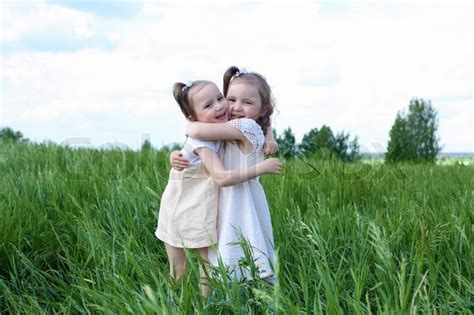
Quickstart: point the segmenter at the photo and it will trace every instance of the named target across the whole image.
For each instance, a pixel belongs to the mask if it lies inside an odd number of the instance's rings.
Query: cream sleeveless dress
[[[240,238],[244,237],[251,246],[255,264],[259,269],[259,278],[265,278],[272,283],[273,279],[272,265],[274,260],[274,245],[270,212],[264,191],[258,177],[240,184],[227,187],[221,187],[219,191],[219,208],[217,224],[218,238],[217,250],[218,254],[214,251],[210,251],[209,257],[212,264],[218,265],[218,255],[229,269],[232,275],[238,279],[250,278],[249,270],[239,266],[239,262],[244,258],[244,252],[238,243]],[[252,144],[254,149],[251,153],[246,155],[241,152],[236,142],[227,140],[221,154],[222,160],[226,169],[242,169],[260,162],[264,159],[263,151],[264,137],[261,127],[254,120],[243,118],[227,122],[238,128]]]
[[[207,247],[217,242],[217,216],[219,187],[212,178],[199,157],[193,151],[198,148],[206,147],[218,154],[220,146],[220,141],[202,141],[188,137],[187,141],[181,151],[190,162],[190,166],[182,171],[171,169],[168,182],[161,199],[157,228],[154,234],[162,241],[172,246],[180,248],[196,248]]]

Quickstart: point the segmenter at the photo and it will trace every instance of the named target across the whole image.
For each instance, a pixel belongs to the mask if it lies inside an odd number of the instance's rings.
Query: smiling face
[[[228,121],[229,106],[227,101],[215,84],[211,83],[204,84],[206,85],[196,87],[190,91],[190,100],[195,112],[197,121],[209,123],[220,123]]]
[[[254,84],[250,84],[245,81],[238,81],[231,84],[228,89],[227,98],[229,104],[230,114],[230,119],[241,118],[245,117],[251,119],[256,120],[261,117],[262,107],[262,101],[258,89]]]

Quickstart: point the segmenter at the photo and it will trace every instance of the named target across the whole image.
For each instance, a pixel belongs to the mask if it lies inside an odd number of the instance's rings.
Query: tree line
[[[394,123],[390,131],[387,151],[385,155],[385,162],[392,163],[405,161],[414,162],[434,162],[441,149],[436,132],[438,128],[437,112],[432,106],[430,101],[415,98],[410,101],[407,113],[403,110],[398,112]],[[274,130],[274,137],[280,147],[279,156],[286,159],[290,159],[301,156],[314,156],[321,159],[330,158],[336,158],[346,162],[354,162],[361,159],[360,149],[356,135],[351,141],[349,133],[339,132],[335,134],[329,126],[324,125],[319,129],[315,127],[303,136],[301,143],[297,144],[291,127],[285,129],[280,136]]]
[[[329,126],[323,125],[320,129],[316,128],[312,128],[309,132],[304,135],[301,143],[297,144],[291,126],[284,130],[282,135],[278,135],[274,130],[274,137],[279,147],[279,156],[287,159],[291,159],[300,156],[311,156],[319,159],[336,158],[340,159],[345,162],[354,162],[361,158],[357,137],[350,141],[350,133],[340,132],[335,134]]]
[[[0,128],[0,143],[4,143],[11,142],[15,143],[16,142],[28,142],[29,140],[23,136],[22,132],[13,130],[12,128],[8,127],[3,127],[5,128]]]
[[[415,98],[410,101],[407,112],[403,110],[398,112],[389,134],[389,141],[385,159],[386,163],[393,163],[406,161],[413,162],[435,162],[437,156],[441,149],[436,133],[439,127],[437,113],[429,101]],[[274,129],[274,137],[279,146],[278,155],[286,160],[304,156],[320,159],[336,158],[346,162],[354,162],[361,159],[360,149],[357,136],[351,138],[350,134],[343,131],[334,133],[329,126],[324,125],[319,128],[313,128],[303,136],[301,143],[297,144],[291,127],[286,128],[280,136]],[[21,132],[6,127],[0,129],[0,143],[11,142],[28,142]],[[146,148],[151,148],[151,143],[147,143]]]

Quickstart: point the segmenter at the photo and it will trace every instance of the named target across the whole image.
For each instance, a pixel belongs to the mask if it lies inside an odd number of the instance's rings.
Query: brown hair
[[[197,80],[199,81],[194,81],[189,84],[181,83],[183,82],[178,82],[173,85],[173,95],[180,108],[187,120],[196,121],[197,119],[193,104],[191,102],[191,95],[190,91],[195,89],[197,87],[206,85],[213,82],[202,80]]]
[[[223,86],[224,96],[227,97],[229,87],[231,83],[237,80],[245,80],[247,83],[256,85],[262,102],[262,106],[261,110],[264,114],[263,116],[258,118],[256,121],[261,127],[265,135],[267,131],[271,124],[271,116],[274,112],[275,102],[272,93],[271,89],[266,80],[261,74],[255,72],[241,73],[238,67],[234,66],[230,66],[226,71],[223,78]]]

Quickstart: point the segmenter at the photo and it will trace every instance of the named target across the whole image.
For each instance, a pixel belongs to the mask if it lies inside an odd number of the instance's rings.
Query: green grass
[[[148,313],[170,314],[181,313],[222,314],[275,313],[281,314],[340,313],[382,313],[389,314],[412,313],[473,313],[473,273],[472,260],[474,177],[474,165],[403,165],[363,164],[345,165],[340,163],[296,160],[284,162],[283,175],[261,177],[270,206],[278,257],[276,267],[278,281],[273,287],[260,280],[237,282],[227,278],[223,267],[212,270],[212,296],[207,299],[201,297],[197,288],[197,259],[193,256],[189,274],[181,284],[170,281],[164,246],[154,236],[160,198],[167,181],[169,166],[167,152],[148,151],[138,152],[75,150],[53,145],[0,144],[0,313]]]

